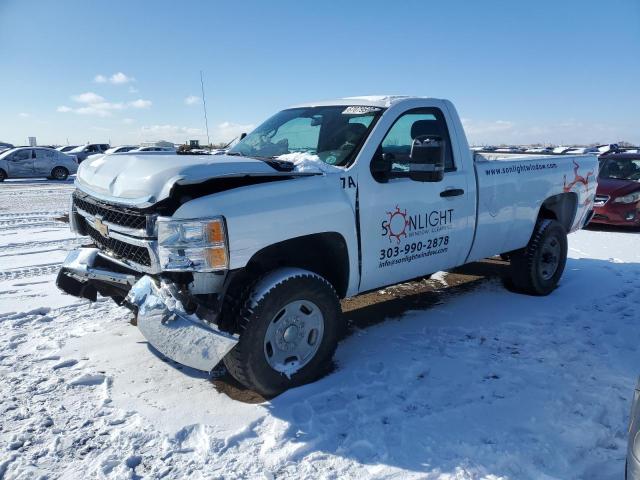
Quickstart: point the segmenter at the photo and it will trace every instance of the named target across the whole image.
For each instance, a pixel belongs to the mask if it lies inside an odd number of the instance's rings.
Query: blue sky
[[[200,92],[199,70],[204,70],[210,130],[214,141],[229,139],[284,107],[304,101],[365,94],[408,94],[452,99],[456,105],[473,143],[583,142],[640,141],[640,0],[432,1],[282,1],[260,2],[0,0],[0,140],[21,144],[34,134],[40,143],[94,142],[133,143],[143,140],[204,138],[204,122],[199,98]]]

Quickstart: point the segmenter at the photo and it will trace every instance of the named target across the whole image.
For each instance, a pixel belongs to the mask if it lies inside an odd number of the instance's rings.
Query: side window
[[[30,159],[31,157],[32,150],[28,149],[26,150],[21,150],[17,152],[14,153],[11,158],[12,161],[22,161]]]
[[[388,154],[392,160],[392,174],[396,173],[399,177],[403,173],[408,173],[411,147],[415,138],[422,135],[438,135],[442,137],[445,143],[445,171],[451,171],[455,170],[450,140],[445,120],[441,112],[436,109],[417,109],[408,112],[399,117],[387,133],[381,144],[381,150],[383,154]]]
[[[54,158],[54,156],[53,152],[48,150],[47,150],[38,149],[34,150],[36,158],[41,159],[46,159],[50,160]]]
[[[321,122],[309,117],[299,117],[291,120],[280,126],[275,134],[271,139],[271,143],[276,144],[279,142],[286,142],[288,146],[287,148],[289,152],[293,152],[303,150],[312,150],[312,153],[316,153],[319,139]]]

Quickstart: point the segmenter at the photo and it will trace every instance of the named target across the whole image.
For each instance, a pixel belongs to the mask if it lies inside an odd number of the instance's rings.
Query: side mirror
[[[380,148],[374,156],[371,162],[370,166],[370,170],[374,178],[379,182],[384,183],[388,181],[390,174],[392,170],[392,164],[394,159],[394,155],[389,153],[382,153]]]
[[[428,182],[438,182],[442,181],[444,177],[445,161],[445,144],[441,136],[437,135],[421,135],[414,139],[411,147],[409,169],[409,178],[415,181]]]
[[[247,134],[248,133],[245,132],[241,133],[241,134],[239,138],[239,141],[243,140],[247,135]]]

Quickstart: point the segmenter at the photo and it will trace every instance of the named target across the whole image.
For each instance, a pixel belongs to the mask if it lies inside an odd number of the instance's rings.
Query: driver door
[[[24,149],[16,152],[11,155],[7,162],[9,171],[9,177],[30,177],[34,175],[34,168],[33,149]]]
[[[437,108],[420,108],[407,111],[399,116],[388,130],[378,148],[376,154],[392,161],[391,172],[384,178],[375,178],[365,170],[360,172],[360,226],[362,242],[362,273],[360,291],[366,291],[419,277],[462,264],[472,244],[475,198],[469,198],[468,175],[454,157],[444,112]],[[414,139],[423,135],[440,135],[444,141],[445,171],[443,181],[429,182],[413,180],[409,176],[410,151]]]

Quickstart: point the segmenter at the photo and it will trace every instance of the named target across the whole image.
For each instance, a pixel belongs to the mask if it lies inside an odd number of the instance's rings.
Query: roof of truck
[[[343,105],[371,106],[375,107],[386,108],[399,101],[414,98],[426,98],[424,97],[420,97],[401,95],[372,95],[368,96],[361,96],[347,97],[330,100],[319,101],[315,102],[308,102],[301,104],[295,105],[291,108],[299,107],[320,106]]]

